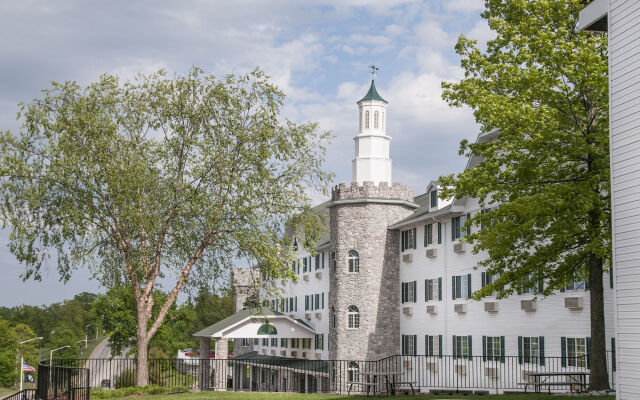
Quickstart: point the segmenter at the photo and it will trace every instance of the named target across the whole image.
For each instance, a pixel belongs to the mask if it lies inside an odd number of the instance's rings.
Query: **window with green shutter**
[[[433,242],[433,224],[428,224],[424,226],[424,247],[428,247],[427,246],[432,244]]]
[[[439,221],[437,224],[437,242],[438,244],[442,244],[442,225]]]
[[[437,189],[435,189],[430,192],[430,208],[437,208],[438,202],[438,194]]]

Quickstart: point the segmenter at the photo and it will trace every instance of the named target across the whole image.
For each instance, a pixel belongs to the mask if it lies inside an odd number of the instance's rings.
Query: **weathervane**
[[[372,80],[374,79],[376,74],[379,69],[379,68],[372,64],[373,65],[369,65],[369,69],[371,73],[372,79]]]

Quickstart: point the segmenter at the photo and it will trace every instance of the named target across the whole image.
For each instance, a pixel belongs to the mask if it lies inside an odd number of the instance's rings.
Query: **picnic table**
[[[524,385],[526,394],[527,386],[533,386],[536,393],[540,393],[542,386],[547,386],[550,394],[552,386],[569,386],[572,393],[573,391],[573,386],[579,386],[582,390],[586,389],[586,378],[589,374],[588,372],[570,371],[561,372],[557,371],[550,371],[546,372],[525,372],[526,376],[534,377],[534,382],[521,382],[520,385]],[[553,380],[554,377],[565,377],[565,379],[560,381]]]
[[[348,393],[349,395],[353,385],[361,385],[367,387],[367,395],[369,394],[369,390],[372,389],[375,396],[375,390],[377,383],[377,377],[385,377],[385,387],[388,395],[389,394],[395,395],[395,390],[398,385],[409,385],[413,394],[415,394],[414,387],[413,389],[414,382],[405,382],[397,381],[395,377],[400,377],[404,374],[401,372],[375,372],[370,371],[366,372],[360,372],[359,374],[368,378],[365,382],[347,382],[349,385]],[[369,377],[373,378],[371,381]]]

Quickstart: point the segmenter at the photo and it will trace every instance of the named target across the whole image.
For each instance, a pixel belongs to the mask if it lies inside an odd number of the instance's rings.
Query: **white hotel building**
[[[460,240],[468,233],[463,228],[466,219],[482,211],[476,199],[467,198],[444,201],[438,197],[438,182],[431,180],[423,194],[413,197],[413,188],[392,182],[392,168],[389,153],[390,138],[386,132],[387,103],[378,93],[373,82],[369,91],[359,103],[360,129],[355,138],[352,185],[337,185],[332,192],[332,199],[316,207],[316,211],[326,219],[327,231],[315,247],[315,257],[298,246],[298,261],[293,265],[298,281],[279,283],[281,299],[259,299],[271,309],[265,313],[279,333],[270,335],[248,334],[263,324],[253,319],[249,310],[239,311],[252,293],[254,271],[249,269],[234,270],[237,315],[195,335],[205,338],[237,339],[233,356],[264,359],[284,357],[311,360],[348,360],[350,369],[364,368],[358,363],[396,357],[402,360],[398,365],[422,391],[428,391],[430,386],[453,387],[444,377],[435,378],[436,374],[459,375],[468,381],[473,374],[480,376],[473,384],[474,388],[485,386],[512,390],[524,379],[519,371],[546,368],[587,370],[590,341],[589,292],[583,281],[544,299],[531,291],[498,300],[491,296],[480,301],[470,299],[473,292],[481,288],[490,277],[473,267],[486,255],[473,253],[470,245]],[[428,359],[441,356],[454,360],[467,360],[477,356],[479,361],[493,361],[504,366],[491,371],[485,367],[475,372],[453,365],[449,368],[433,366]],[[615,355],[612,291],[613,285],[607,275],[605,283],[607,349]],[[478,141],[494,140],[497,132],[479,134]],[[466,168],[473,168],[479,160],[471,158]],[[327,382],[318,381],[314,388],[326,387]],[[517,369],[518,377],[507,377]],[[347,379],[355,379],[352,370]]]

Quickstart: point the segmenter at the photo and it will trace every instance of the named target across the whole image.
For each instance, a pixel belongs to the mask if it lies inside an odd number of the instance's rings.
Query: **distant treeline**
[[[8,386],[13,384],[15,380],[17,344],[22,341],[41,336],[43,340],[35,340],[20,346],[19,351],[31,365],[36,365],[39,357],[48,359],[50,349],[66,346],[71,347],[55,352],[55,358],[85,358],[90,356],[84,352],[85,343],[81,341],[88,337],[90,347],[98,332],[100,336],[109,336],[112,347],[116,352],[135,349],[136,329],[135,321],[136,311],[130,287],[121,286],[110,289],[106,294],[80,293],[72,299],[46,306],[32,306],[0,307],[0,386]],[[198,341],[192,337],[193,333],[232,314],[233,310],[232,296],[228,293],[214,294],[202,290],[192,299],[178,306],[173,306],[165,322],[151,342],[149,350],[150,358],[175,358],[178,350],[187,347],[198,348]],[[154,295],[159,305],[166,294],[158,290]]]

